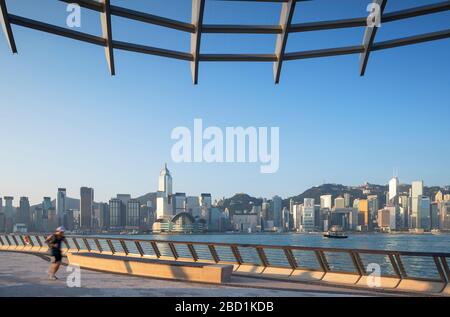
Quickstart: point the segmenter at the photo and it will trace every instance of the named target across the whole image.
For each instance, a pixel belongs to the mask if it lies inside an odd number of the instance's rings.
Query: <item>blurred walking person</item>
[[[65,242],[65,238],[64,234],[65,230],[64,227],[58,227],[55,232],[46,239],[46,243],[48,244],[50,253],[53,258],[52,263],[49,269],[49,280],[57,280],[56,273],[61,265],[62,259],[62,253],[61,251],[62,243]]]

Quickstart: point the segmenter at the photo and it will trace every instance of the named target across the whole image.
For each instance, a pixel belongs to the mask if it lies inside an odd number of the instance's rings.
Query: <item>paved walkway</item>
[[[47,273],[49,262],[35,255],[6,252],[0,252],[0,296],[107,296],[141,296],[156,297],[160,296],[183,297],[204,297],[208,296],[223,297],[235,296],[256,297],[273,297],[282,296],[286,297],[299,296],[360,296],[371,295],[369,293],[338,288],[318,286],[303,284],[263,280],[251,278],[234,276],[231,283],[226,285],[215,285],[153,279],[96,272],[85,270],[81,270],[81,288],[69,288],[66,283],[66,278],[69,274],[66,267],[62,266],[58,275],[60,279],[56,281],[47,280]]]

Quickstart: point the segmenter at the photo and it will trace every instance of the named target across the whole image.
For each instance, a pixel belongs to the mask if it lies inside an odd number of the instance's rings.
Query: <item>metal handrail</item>
[[[102,253],[106,252],[113,255],[137,256],[144,257],[152,256],[158,258],[172,258],[179,261],[191,261],[195,262],[210,261],[217,263],[230,263],[238,266],[245,265],[251,265],[265,268],[281,268],[293,270],[320,271],[326,273],[333,273],[354,274],[362,277],[369,275],[361,255],[384,256],[384,265],[389,265],[393,274],[382,274],[382,277],[395,277],[401,280],[408,279],[422,281],[432,281],[450,283],[450,271],[447,261],[450,257],[450,253],[436,252],[423,252],[337,248],[298,246],[250,244],[215,242],[178,241],[152,239],[138,239],[104,236],[88,236],[72,235],[66,237],[66,251],[77,252],[89,252]],[[42,253],[42,248],[46,249],[45,245],[39,242],[46,237],[41,234],[0,234],[0,247],[12,248],[16,251],[32,252],[37,249]],[[430,264],[434,265],[438,278],[409,275],[404,264],[404,257],[421,258],[427,258]],[[352,270],[338,269],[332,265],[327,257],[335,253],[347,255]],[[304,262],[302,256],[295,256],[295,251],[307,251],[312,253],[310,259],[319,264],[315,267]],[[281,251],[281,257],[274,258],[269,252],[275,250]],[[245,259],[244,252],[253,252],[253,258],[249,261]],[[145,244],[152,252],[147,252],[144,248]],[[166,252],[162,252],[161,246],[167,247]],[[185,246],[185,252],[176,246]],[[222,249],[228,248],[227,253]],[[30,246],[33,250],[25,247]],[[23,249],[16,249],[23,246]],[[346,263],[337,263],[341,265]]]

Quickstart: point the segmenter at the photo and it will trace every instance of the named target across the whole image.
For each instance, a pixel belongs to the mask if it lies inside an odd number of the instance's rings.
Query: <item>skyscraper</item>
[[[172,177],[167,167],[166,163],[164,167],[160,172],[158,188],[157,199],[157,219],[169,219],[173,216],[172,197]]]
[[[389,185],[389,203],[394,204],[398,203],[398,195],[399,179],[396,177],[394,177],[390,180]]]
[[[20,223],[25,224],[29,229],[31,223],[30,204],[28,198],[29,197],[22,197],[20,198],[18,216],[16,220],[16,223]]]
[[[80,228],[83,230],[90,230],[92,225],[93,207],[94,196],[94,192],[93,188],[83,187],[81,187],[80,190]]]
[[[341,196],[340,196],[336,198],[335,198],[334,202],[335,208],[345,208],[345,198]]]
[[[66,189],[64,188],[58,188],[57,196],[57,200],[56,202],[57,206],[56,211],[59,225],[63,225],[64,221],[64,214],[66,211]]]
[[[111,230],[115,230],[120,229],[124,227],[126,222],[126,206],[122,201],[121,199],[116,198],[112,198],[109,202],[110,225]]]
[[[332,195],[323,195],[321,196],[320,197],[320,208],[325,209],[323,208],[327,208],[331,210],[332,206]]]
[[[282,224],[281,225],[282,215],[282,198],[278,196],[274,196],[272,200],[272,206],[273,216],[274,226],[278,228],[281,228]]]
[[[411,214],[409,224],[411,228],[420,228],[419,209],[420,211],[420,198],[423,194],[423,181],[414,181],[413,183],[412,181],[411,192]]]
[[[135,199],[131,199],[127,202],[126,213],[126,227],[129,229],[139,229],[140,221],[140,204],[139,200]]]
[[[430,230],[431,228],[431,202],[430,198],[425,196],[421,195],[418,200],[419,200],[419,204],[418,223],[417,228],[420,228],[426,230]]]

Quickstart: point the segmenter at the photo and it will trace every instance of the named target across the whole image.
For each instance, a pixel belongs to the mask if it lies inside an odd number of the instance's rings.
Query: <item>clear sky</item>
[[[0,38],[0,196],[13,195],[17,205],[19,196],[29,196],[33,203],[40,202],[44,195],[56,196],[57,187],[67,187],[69,197],[79,197],[79,186],[95,187],[95,201],[106,201],[117,193],[129,193],[135,196],[156,190],[160,170],[166,161],[174,177],[174,190],[194,195],[210,191],[215,198],[245,192],[256,196],[295,195],[312,186],[327,182],[357,185],[365,182],[386,183],[392,175],[393,168],[397,168],[401,183],[423,178],[426,185],[450,185],[450,123],[450,40],[444,40],[372,53],[365,78],[358,75],[359,55],[354,55],[285,62],[279,86],[273,83],[272,63],[201,63],[199,85],[192,85],[189,62],[115,50],[117,76],[109,76],[103,48],[13,25],[19,55],[12,55],[2,34]],[[280,128],[280,168],[277,174],[259,174],[259,164],[237,164],[175,163],[171,161],[170,150],[174,142],[170,137],[171,130],[178,126],[192,127],[194,118],[202,118],[205,126],[275,126]],[[225,3],[221,1],[206,0],[204,23],[228,23],[277,24],[281,4],[259,3]],[[114,39],[189,52],[190,37],[187,33],[113,17]],[[274,53],[275,35],[231,35],[211,34],[202,36],[202,53]],[[365,16],[368,0],[317,0],[297,5],[294,22],[303,22]],[[361,44],[364,28],[313,32],[290,35],[286,52]],[[383,24],[377,35],[378,41],[450,28],[450,12],[403,21]],[[54,0],[40,0],[40,9],[35,0],[8,0],[7,4],[11,13],[63,26],[66,20],[66,5]],[[166,0],[139,1],[111,0],[114,4],[190,22],[191,0],[176,0],[169,7]],[[99,14],[83,9],[81,31],[101,35]],[[390,0],[386,12],[439,1],[414,0],[406,1]]]

